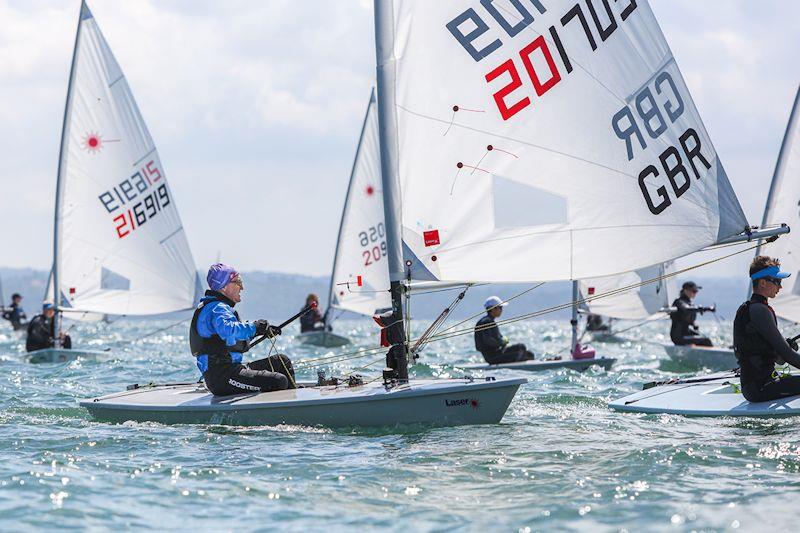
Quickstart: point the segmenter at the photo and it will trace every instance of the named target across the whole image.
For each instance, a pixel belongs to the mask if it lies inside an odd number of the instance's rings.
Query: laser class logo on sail
[[[573,4],[547,29],[524,33],[522,37],[533,33],[536,37],[519,48],[511,42],[548,10],[543,0],[508,0],[502,3],[495,0],[480,0],[445,24],[447,30],[475,62],[487,61],[488,68],[485,79],[489,93],[503,83],[492,95],[498,112],[504,121],[509,121],[525,110],[529,113],[536,107],[535,100],[541,100],[580,66],[570,59],[570,53],[590,48],[593,53],[602,53],[606,42],[625,24],[636,24],[637,0],[613,0],[613,10],[610,0],[587,0]],[[628,103],[610,118],[611,130],[626,151],[628,162],[646,151],[648,144],[660,138],[684,113],[686,107],[675,80],[668,70],[675,60],[670,60],[642,87],[629,97],[624,94],[620,99]],[[643,161],[637,181],[648,210],[654,215],[660,214],[691,188],[690,172],[697,180],[712,165],[703,153],[700,137],[694,128],[688,126],[671,144],[657,156],[657,161]],[[524,83],[521,71],[527,74]],[[639,20],[638,24],[644,25],[647,21]]]

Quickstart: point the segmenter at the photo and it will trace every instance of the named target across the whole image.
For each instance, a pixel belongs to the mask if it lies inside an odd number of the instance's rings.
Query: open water
[[[77,399],[118,391],[131,383],[188,381],[199,377],[187,349],[186,325],[134,343],[123,342],[102,361],[35,366],[24,362],[21,344],[8,329],[0,329],[0,531],[76,528],[100,530],[131,528],[190,530],[304,530],[387,529],[391,530],[690,531],[797,529],[797,500],[800,490],[800,433],[797,420],[690,419],[674,416],[646,416],[613,413],[605,402],[641,388],[641,382],[674,377],[676,369],[663,366],[666,323],[662,321],[623,334],[631,341],[619,344],[595,344],[598,354],[620,358],[613,370],[580,373],[567,370],[525,374],[530,383],[522,387],[499,425],[434,429],[328,430],[304,427],[167,426],[129,422],[120,426],[94,422],[76,404]],[[469,335],[431,344],[412,371],[419,376],[458,376],[453,363],[477,360]],[[526,341],[536,352],[561,350],[569,340],[568,324],[535,320],[506,327],[503,332],[514,341]],[[166,322],[76,325],[71,332],[79,347],[100,346],[139,337]],[[357,348],[376,346],[376,328],[366,320],[339,322],[337,331],[352,336]],[[284,334],[278,346],[296,360],[329,352],[300,347]],[[704,323],[720,342],[730,342],[730,326]],[[372,361],[372,357],[328,370],[340,373]],[[262,357],[267,349],[260,347],[254,357]],[[316,379],[312,371],[301,378]]]

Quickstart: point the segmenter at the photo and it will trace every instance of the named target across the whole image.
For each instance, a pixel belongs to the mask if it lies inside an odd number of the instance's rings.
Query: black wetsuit
[[[800,355],[792,349],[777,327],[777,317],[764,296],[754,294],[749,301],[740,306],[735,317],[733,330],[735,354],[740,365],[740,374],[742,393],[747,400],[753,402],[763,402],[800,394],[800,376],[792,376],[780,377],[775,374],[775,364],[785,362],[800,369]]]
[[[678,308],[669,314],[672,321],[670,332],[670,338],[675,345],[684,345],[713,346],[710,339],[699,334],[699,330],[695,322],[698,314],[701,310],[701,308],[694,306],[689,298],[685,294],[681,293],[680,297],[673,302],[672,306]]]
[[[300,318],[301,333],[325,330],[324,318],[317,309],[313,309],[309,312],[304,314]],[[324,324],[317,325],[317,324],[322,323]]]
[[[36,315],[28,324],[26,344],[26,351],[31,352],[37,350],[54,347],[56,335],[54,330],[55,326],[53,319],[49,319],[42,315]],[[67,335],[62,339],[61,348],[67,349],[71,349],[71,338]]]
[[[606,332],[610,331],[610,324],[604,323],[602,315],[587,314],[586,330],[592,332]]]
[[[482,353],[487,363],[492,364],[508,363],[534,359],[534,354],[526,348],[524,344],[507,345],[507,340],[502,337],[496,324],[491,316],[487,314],[477,322],[474,332],[475,345],[477,350]]]
[[[9,307],[5,308],[2,314],[2,318],[11,322],[13,329],[16,331],[20,330],[26,327],[25,321],[27,317],[23,309],[19,304],[12,302]]]

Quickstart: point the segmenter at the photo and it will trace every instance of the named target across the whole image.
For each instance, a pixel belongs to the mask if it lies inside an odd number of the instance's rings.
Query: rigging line
[[[440,340],[470,333],[498,325],[504,325],[533,318],[561,310],[570,308],[574,305],[623,293],[636,288],[652,283],[680,275],[695,269],[705,266],[727,259],[736,255],[754,250],[757,245],[744,249],[679,270],[669,273],[635,284],[610,291],[599,295],[549,307],[541,310],[500,321],[486,326],[471,328],[467,330],[457,330],[446,334],[444,332],[431,338],[429,342],[436,340]]]
[[[351,374],[356,372],[360,370],[363,370],[367,368],[380,362],[384,362],[385,360],[383,357],[372,362],[362,366],[354,369],[350,372]]]
[[[611,334],[617,335],[637,328],[649,323],[664,320],[670,316],[668,315],[662,315],[664,316],[651,317],[645,320],[627,328],[617,331],[612,331]]]
[[[132,343],[137,342],[157,334],[175,327],[188,321],[191,320],[191,317],[182,319],[183,320],[172,324],[158,329],[141,336],[128,340],[122,340],[109,344],[105,350],[108,351],[114,346],[126,343]]]
[[[487,311],[483,311],[475,314],[441,331],[442,334],[469,321],[473,320],[483,315]],[[505,300],[506,304],[507,303],[522,296],[527,293],[532,291],[540,287],[546,283],[544,282],[540,282],[535,285]]]
[[[304,359],[302,360],[298,360],[295,366],[298,367],[304,366],[312,363],[316,361],[326,361],[337,362],[338,359],[346,360],[358,357],[348,357],[353,356],[363,357],[373,355],[387,348],[380,346],[378,347],[368,348],[331,356]]]
[[[644,285],[677,276],[698,268],[709,265],[752,250],[756,247],[753,246],[679,270],[656,277],[636,284],[593,296],[592,300],[604,298],[634,289]],[[383,347],[374,347],[336,355],[319,358],[314,358],[298,361],[296,367],[314,367],[325,361],[330,364],[368,356],[384,349]],[[476,315],[446,329],[439,333],[430,337],[427,342],[439,341],[483,330],[494,326],[491,325],[453,331],[449,330],[480,315]],[[541,316],[572,307],[573,302],[561,304],[501,321],[495,325],[504,325]],[[545,284],[542,282],[506,301],[508,301]],[[588,300],[584,299],[577,302],[584,302]],[[411,339],[411,343],[418,339]]]
[[[415,355],[422,350],[427,343],[427,338],[435,334],[441,325],[445,322],[447,318],[458,305],[462,302],[465,295],[470,286],[468,286],[463,289],[451,303],[450,305],[446,307],[422,335],[413,347],[411,351]]]
[[[281,355],[276,353],[277,356],[281,362],[282,367],[286,373],[286,377],[290,380],[294,388],[297,389],[297,384],[292,372],[288,370],[286,363],[284,359]],[[274,350],[275,350],[276,337],[269,338],[271,344],[267,355],[272,371],[275,372],[272,362],[271,358]]]
[[[344,362],[350,360],[362,358],[376,355],[376,353],[355,355],[350,357],[344,357],[336,360],[330,361],[325,361],[317,360],[320,362],[313,362],[316,360],[311,360],[303,364],[298,363],[298,364],[293,366],[298,369],[306,369],[313,368],[325,365],[331,365]]]
[[[414,291],[412,286],[412,296],[416,296],[436,293],[455,290],[459,290],[466,286],[471,286],[474,284],[465,284],[463,285],[459,285],[457,286],[438,289],[425,291]]]

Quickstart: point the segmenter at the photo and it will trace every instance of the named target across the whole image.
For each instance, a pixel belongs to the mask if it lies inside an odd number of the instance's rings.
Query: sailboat
[[[123,73],[88,6],[82,1],[69,78],[59,158],[55,210],[53,267],[49,292],[57,309],[55,330],[60,332],[62,315],[82,319],[112,315],[143,316],[192,309],[198,280],[194,262],[167,178],[158,153]],[[30,362],[60,362],[80,357],[89,358],[108,352],[79,349],[64,350],[58,341],[56,347],[30,352]]]
[[[476,1],[380,0],[374,1],[377,66],[377,103],[391,312],[381,317],[388,349],[383,375],[368,382],[354,376],[343,384],[216,398],[198,384],[131,386],[128,391],[79,402],[97,419],[240,424],[274,423],[361,426],[415,423],[449,425],[499,422],[524,378],[415,379],[408,375],[410,340],[404,329],[408,287],[415,282],[458,283],[575,280],[613,275],[675,258],[717,243],[738,241],[789,231],[785,227],[762,233],[750,229],[653,14],[646,2],[551,1],[546,8],[538,2],[493,3]],[[519,191],[518,198],[545,197],[559,220],[502,222],[507,209],[494,191],[501,181]]]
[[[738,373],[733,370],[705,376],[696,377],[648,386],[643,390],[611,402],[609,406],[617,411],[679,414],[691,416],[748,416],[771,417],[800,415],[800,395],[768,402],[750,403],[741,394]],[[770,227],[787,221],[800,223],[800,214],[797,208],[800,195],[800,90],[799,86],[794,102],[774,172],[762,220],[762,227]],[[786,279],[782,292],[769,303],[778,317],[794,323],[800,322],[800,285],[797,279],[800,272],[800,239],[790,234],[770,245],[769,254],[781,259],[783,268],[795,275]],[[761,253],[761,246],[756,251],[756,256]]]
[[[335,320],[333,310],[347,311],[370,316],[391,306],[388,289],[389,285],[383,198],[381,185],[377,106],[375,93],[373,88],[364,118],[343,209],[334,258],[324,323],[328,326]],[[326,330],[299,334],[298,340],[303,343],[320,346],[333,347],[345,345],[351,342],[345,337]]]
[[[582,280],[579,286],[580,296],[583,301],[582,311],[589,316],[595,316],[604,318],[603,324],[607,328],[591,331],[587,324],[586,332],[594,340],[602,342],[623,342],[625,339],[618,336],[613,326],[615,320],[634,320],[643,321],[654,320],[663,317],[670,304],[670,295],[675,293],[673,278],[666,277],[674,270],[674,262],[668,262],[654,265],[616,276]],[[595,300],[594,295],[603,295],[608,293],[612,294]],[[627,287],[632,287],[641,285],[632,290],[621,290]]]

